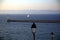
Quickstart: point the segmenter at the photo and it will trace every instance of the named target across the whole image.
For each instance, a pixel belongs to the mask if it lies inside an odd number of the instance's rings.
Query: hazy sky
[[[28,9],[35,10],[59,10],[59,3],[58,2],[60,1],[56,0],[2,0],[2,3],[1,0],[0,1],[0,10],[30,10]]]

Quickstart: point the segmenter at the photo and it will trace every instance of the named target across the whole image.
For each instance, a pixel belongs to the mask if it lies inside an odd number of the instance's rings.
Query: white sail
[[[27,17],[29,18],[30,16],[28,13]]]

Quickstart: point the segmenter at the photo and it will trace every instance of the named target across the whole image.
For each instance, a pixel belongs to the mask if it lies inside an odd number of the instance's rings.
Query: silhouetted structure
[[[35,35],[36,29],[36,25],[33,21],[32,28],[31,26],[33,36],[33,40],[35,40]]]
[[[54,40],[54,33],[53,32],[49,33],[51,34],[51,40]]]
[[[0,40],[4,40],[4,38],[2,37],[0,37]]]

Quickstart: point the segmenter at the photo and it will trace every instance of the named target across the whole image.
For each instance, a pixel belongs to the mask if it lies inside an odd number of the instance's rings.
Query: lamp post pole
[[[53,32],[49,33],[51,34],[51,40],[54,40],[54,33]]]
[[[33,33],[33,40],[35,40],[35,33]]]
[[[33,39],[34,40],[35,40],[35,36],[36,30],[36,25],[37,24],[33,23],[31,29],[32,29]]]

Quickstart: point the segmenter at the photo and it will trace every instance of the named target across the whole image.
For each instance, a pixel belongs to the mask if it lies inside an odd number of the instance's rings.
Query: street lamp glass
[[[36,28],[32,28],[32,32],[35,33],[36,32]]]
[[[51,37],[54,37],[54,35],[51,35]]]

